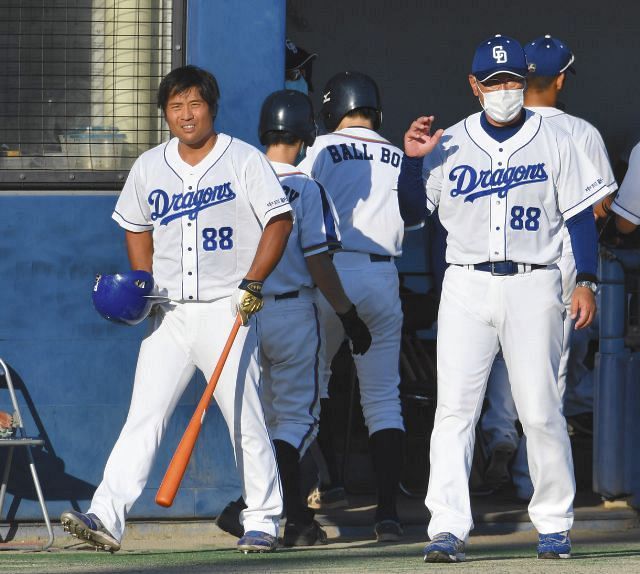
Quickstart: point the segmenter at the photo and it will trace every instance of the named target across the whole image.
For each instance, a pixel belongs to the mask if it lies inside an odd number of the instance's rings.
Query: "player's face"
[[[172,134],[179,139],[181,143],[190,147],[200,147],[206,144],[214,136],[213,119],[208,103],[201,97],[199,88],[192,88],[182,93],[175,93],[169,98],[165,110],[165,117],[169,128]]]
[[[525,86],[525,80],[516,76],[506,73],[493,76],[484,82],[479,82],[473,75],[469,74],[469,82],[472,90],[475,96],[480,98],[482,103],[484,99],[483,93],[492,92],[499,90],[510,90],[523,89]]]

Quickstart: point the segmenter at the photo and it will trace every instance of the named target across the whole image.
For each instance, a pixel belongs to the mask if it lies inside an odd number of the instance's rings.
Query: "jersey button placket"
[[[198,252],[197,243],[197,229],[196,220],[190,219],[189,215],[183,215],[181,219],[183,243],[183,282],[184,296],[186,300],[197,300],[197,256]],[[193,193],[196,188],[195,182],[185,182],[184,194]]]
[[[504,244],[505,246],[504,233],[507,231],[503,230],[505,218],[505,212],[507,205],[506,196],[501,198],[498,192],[491,193],[491,226],[489,232],[489,259],[492,261],[501,261],[505,259]],[[492,159],[492,181],[495,181],[494,176],[499,169],[503,174],[506,169],[506,155],[503,148],[499,147],[494,153]],[[498,183],[492,185],[492,192],[494,188],[502,188],[504,184]]]

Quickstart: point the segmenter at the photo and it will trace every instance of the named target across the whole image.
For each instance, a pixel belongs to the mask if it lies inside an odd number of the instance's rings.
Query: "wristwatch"
[[[589,289],[595,294],[597,290],[598,286],[596,282],[590,281],[579,281],[576,283],[576,287],[585,287]]]

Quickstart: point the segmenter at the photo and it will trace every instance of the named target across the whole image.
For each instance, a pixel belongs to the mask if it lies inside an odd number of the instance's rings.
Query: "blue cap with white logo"
[[[560,40],[549,35],[545,35],[527,44],[524,49],[526,54],[528,65],[528,70],[530,75],[554,77],[568,70],[575,74],[575,70],[571,65],[574,61],[574,56],[566,44]]]
[[[485,41],[478,45],[473,58],[471,73],[475,76],[478,81],[482,82],[497,74],[506,73],[523,78],[527,75],[527,63],[524,51],[518,40],[499,34]]]

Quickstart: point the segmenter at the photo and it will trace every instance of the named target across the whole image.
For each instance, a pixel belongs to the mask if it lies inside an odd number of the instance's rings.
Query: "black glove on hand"
[[[372,340],[370,332],[367,326],[358,315],[354,304],[346,313],[342,314],[337,313],[342,323],[346,333],[352,343],[353,354],[364,354],[369,349]]]

